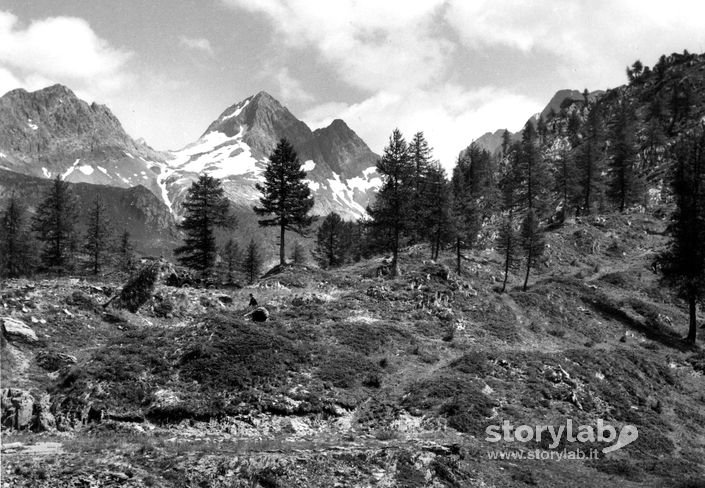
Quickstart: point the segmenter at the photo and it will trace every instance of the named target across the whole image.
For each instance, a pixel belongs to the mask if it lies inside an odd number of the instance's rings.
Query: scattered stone
[[[10,317],[2,317],[0,320],[2,323],[3,334],[9,341],[18,340],[30,343],[37,343],[38,338],[35,332],[21,320]]]

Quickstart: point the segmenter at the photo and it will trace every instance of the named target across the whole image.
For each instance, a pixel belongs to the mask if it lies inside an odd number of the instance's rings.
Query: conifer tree
[[[470,181],[470,160],[468,156],[459,158],[453,170],[450,186],[451,190],[451,205],[453,221],[453,228],[455,232],[456,267],[457,274],[461,274],[461,258],[463,250],[471,248],[481,227],[479,211],[472,193],[472,186]]]
[[[304,265],[308,263],[308,260],[305,247],[299,240],[294,243],[293,249],[291,255],[291,261],[296,264],[300,265]]]
[[[508,280],[509,272],[519,268],[519,246],[520,240],[515,228],[515,215],[518,205],[518,190],[521,178],[518,160],[522,145],[514,142],[507,150],[503,159],[502,172],[500,182],[500,189],[502,196],[502,204],[501,208],[505,216],[500,227],[496,247],[499,253],[504,257],[504,278],[501,293],[505,291]]]
[[[116,252],[119,269],[124,272],[129,273],[134,269],[135,263],[134,249],[129,231],[125,229],[120,236]]]
[[[241,264],[241,269],[249,284],[255,283],[260,274],[263,263],[263,259],[258,245],[254,239],[251,239],[245,251]]]
[[[342,219],[338,214],[333,212],[328,214],[323,221],[317,233],[316,246],[315,254],[318,262],[325,269],[342,265],[345,259],[345,224]]]
[[[31,226],[37,233],[38,238],[43,244],[41,255],[41,261],[43,266],[48,269],[52,269],[60,273],[72,267],[73,251],[76,246],[75,228],[77,220],[77,206],[76,199],[68,184],[56,176],[46,197],[38,207]]]
[[[603,169],[603,153],[602,149],[604,141],[602,108],[600,102],[595,102],[590,109],[586,123],[583,128],[582,141],[577,152],[578,179],[581,190],[577,204],[583,214],[589,215],[596,202],[601,196],[603,189],[602,173]]]
[[[240,250],[237,242],[231,237],[225,244],[222,249],[222,260],[226,278],[226,282],[230,284],[234,283],[235,276],[240,264]]]
[[[705,128],[701,125],[692,133],[681,137],[673,149],[675,164],[671,183],[677,206],[672,216],[670,228],[671,239],[668,249],[657,258],[666,283],[675,288],[688,304],[689,314],[689,332],[687,338],[688,342],[695,344],[697,331],[697,303],[705,301],[705,234]]]
[[[429,186],[430,182],[428,181],[430,168],[432,161],[432,150],[424,136],[423,132],[417,132],[414,136],[408,147],[410,162],[413,167],[413,175],[410,182],[413,189],[413,198],[409,209],[410,213],[409,231],[413,242],[419,242],[430,237],[427,225],[429,218],[429,209],[428,205],[436,192]]]
[[[31,273],[33,267],[32,256],[32,239],[28,229],[26,217],[26,209],[14,192],[13,192],[5,210],[0,216],[0,276],[14,278]]]
[[[623,96],[617,102],[616,115],[611,123],[612,141],[610,148],[611,158],[609,166],[611,175],[607,195],[613,200],[620,212],[624,212],[628,206],[643,201],[644,189],[644,184],[637,172],[636,123],[636,118],[633,107],[628,99]]]
[[[313,217],[308,215],[315,203],[309,187],[305,181],[306,173],[302,168],[296,153],[290,143],[285,139],[281,139],[269,158],[269,162],[264,173],[265,181],[263,185],[258,184],[254,186],[263,194],[260,198],[261,207],[252,208],[258,216],[271,216],[258,221],[260,226],[275,226],[280,228],[280,265],[284,265],[286,261],[285,250],[285,233],[287,229],[306,237],[306,229],[313,223]]]
[[[433,162],[427,170],[426,185],[425,195],[428,202],[425,222],[431,245],[431,259],[438,259],[441,248],[453,239],[455,233],[453,229],[453,220],[451,207],[450,186],[447,180],[445,171],[438,162]]]
[[[523,290],[526,291],[528,285],[528,281],[530,270],[538,264],[540,258],[543,254],[545,249],[545,241],[541,232],[539,220],[534,209],[529,209],[525,216],[521,226],[521,245],[524,251],[526,258],[526,272],[523,286]]]
[[[403,234],[409,227],[410,204],[413,197],[413,187],[410,183],[414,168],[410,160],[406,141],[399,130],[395,129],[389,139],[389,144],[384,150],[384,154],[377,164],[377,171],[382,179],[383,183],[375,201],[369,212],[376,227],[388,232],[389,240],[388,244],[393,256],[391,276],[399,276],[399,270],[398,255]]]
[[[504,278],[501,293],[505,292],[508,280],[509,272],[519,269],[520,261],[518,257],[519,241],[519,237],[516,231],[512,213],[509,213],[503,220],[499,230],[499,234],[496,243],[497,250],[504,259]]]
[[[235,227],[236,223],[229,210],[229,202],[224,193],[220,180],[205,174],[199,177],[190,187],[183,205],[185,217],[178,227],[186,233],[183,245],[174,250],[181,264],[201,272],[205,278],[214,265],[217,252],[215,233],[215,228],[224,228],[229,229]]]
[[[107,259],[107,255],[110,247],[112,236],[110,228],[110,221],[107,215],[106,208],[101,197],[97,196],[89,213],[88,224],[85,237],[85,249],[89,256],[89,260],[93,274],[97,275]]]

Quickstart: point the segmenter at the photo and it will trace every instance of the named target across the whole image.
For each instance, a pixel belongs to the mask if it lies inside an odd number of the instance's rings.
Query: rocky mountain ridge
[[[65,86],[56,85],[30,93],[21,89],[11,91],[0,98],[0,168],[22,174],[43,178],[53,178],[58,175],[64,180],[128,188],[142,185],[162,200],[178,218],[181,203],[190,184],[203,170],[222,179],[228,195],[235,206],[248,211],[260,195],[253,187],[261,178],[269,154],[281,138],[287,138],[294,146],[309,175],[309,183],[316,199],[315,213],[322,215],[334,210],[347,218],[361,217],[380,182],[374,172],[378,156],[341,120],[334,121],[330,126],[313,131],[270,95],[262,91],[228,108],[212,123],[198,140],[178,151],[162,152],[154,150],[141,140],[136,141],[129,136],[113,113],[103,105],[85,103]]]

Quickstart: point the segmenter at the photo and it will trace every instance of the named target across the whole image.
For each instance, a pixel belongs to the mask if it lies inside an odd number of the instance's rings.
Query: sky
[[[410,140],[415,132],[423,131],[437,158],[450,171],[460,150],[486,132],[506,128],[515,132],[560,89],[605,89],[626,83],[625,68],[638,59],[652,67],[662,53],[705,51],[705,3],[697,0],[528,0],[405,0],[0,0],[0,94],[18,87],[33,91],[58,82],[69,87],[85,100],[105,104],[118,116],[128,133],[158,149],[178,149],[197,139],[226,108],[264,89],[313,129],[328,125],[334,118],[341,118],[379,154],[396,127]]]

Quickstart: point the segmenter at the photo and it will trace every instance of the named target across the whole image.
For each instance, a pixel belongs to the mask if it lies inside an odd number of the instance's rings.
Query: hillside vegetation
[[[7,280],[2,285],[2,314],[24,321],[38,335],[36,343],[3,336],[2,383],[12,389],[3,400],[4,428],[21,418],[22,393],[27,391],[35,406],[21,430],[6,430],[3,436],[3,480],[16,486],[347,486],[694,486],[705,477],[702,440],[705,435],[705,355],[682,341],[688,322],[680,301],[660,285],[651,267],[655,253],[664,246],[666,221],[643,212],[581,218],[547,233],[547,251],[527,292],[520,291],[520,276],[512,276],[507,294],[499,294],[503,272],[501,256],[491,249],[466,253],[461,274],[454,273],[455,256],[443,253],[433,262],[425,245],[408,248],[401,252],[402,277],[377,276],[384,263],[376,258],[330,271],[306,267],[287,267],[244,290],[159,287],[137,314],[100,306],[120,283],[71,279]],[[544,443],[486,442],[486,427],[507,420],[516,425],[594,424],[598,417],[618,427],[636,425],[640,437],[627,447],[592,460],[492,460],[487,451],[551,450]],[[270,320],[260,324],[245,319],[249,292],[270,311]],[[576,444],[565,443],[554,450],[575,449]]]

